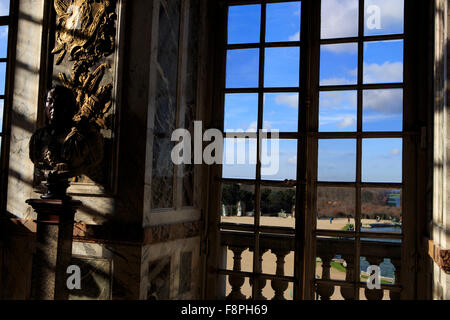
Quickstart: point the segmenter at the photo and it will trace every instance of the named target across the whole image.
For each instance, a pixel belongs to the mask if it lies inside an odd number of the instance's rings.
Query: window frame
[[[0,190],[3,190],[0,193],[0,216],[3,216],[6,210],[7,188],[9,155],[8,154],[10,142],[10,134],[11,130],[10,123],[14,85],[14,76],[16,49],[17,33],[18,13],[19,1],[15,0],[10,0],[9,15],[0,17],[0,26],[8,26],[7,57],[5,58],[1,58],[0,62],[6,62],[5,87],[4,95],[0,95],[0,99],[4,99],[3,118],[2,129],[0,132],[1,143],[0,154]],[[1,219],[3,225],[3,219]]]
[[[412,67],[417,59],[413,52],[418,42],[414,37],[414,31],[419,30],[415,20],[421,13],[409,0],[404,0],[404,29],[402,34],[386,35],[364,35],[364,0],[359,0],[358,36],[347,38],[320,39],[320,25],[321,10],[320,1],[301,0],[300,74],[299,107],[299,124],[297,133],[280,133],[280,139],[293,138],[298,140],[297,154],[296,213],[296,225],[294,231],[281,228],[263,227],[259,225],[259,214],[255,215],[254,226],[224,224],[219,221],[221,183],[234,183],[255,184],[255,200],[260,199],[256,186],[260,181],[257,159],[257,176],[255,180],[221,178],[222,166],[217,164],[211,171],[212,178],[210,182],[212,191],[209,205],[211,209],[210,218],[207,222],[211,235],[208,239],[220,239],[220,230],[253,232],[254,236],[253,273],[236,272],[216,267],[220,262],[220,243],[216,243],[215,252],[207,263],[215,269],[218,275],[238,275],[252,278],[276,279],[278,277],[261,273],[258,269],[259,251],[258,243],[260,232],[295,235],[295,262],[294,277],[283,277],[278,280],[294,281],[294,299],[313,299],[315,282],[315,236],[320,235],[343,235],[355,237],[355,256],[360,256],[360,237],[402,239],[402,258],[401,281],[409,286],[393,285],[394,290],[402,289],[401,298],[412,298],[416,293],[415,274],[410,271],[416,269],[417,249],[417,231],[418,206],[423,208],[423,201],[417,199],[417,194],[420,187],[416,171],[421,164],[414,160],[419,148],[418,143],[421,133],[418,128],[419,116],[413,112],[419,108],[414,102],[414,90],[417,85]],[[361,191],[362,187],[389,187],[402,189],[402,211],[408,213],[408,219],[403,219],[402,234],[360,232]],[[402,138],[402,183],[370,183],[361,181],[362,138]],[[340,232],[334,233],[316,229],[317,188],[319,186],[351,186],[356,188],[355,215],[355,232]],[[365,89],[386,89],[403,88],[403,130],[396,132],[372,132],[362,131],[362,97]],[[363,46],[365,41],[398,40],[403,40],[403,83],[385,84],[363,84]],[[318,139],[355,139],[357,143],[356,181],[348,183],[317,182]],[[319,86],[320,66],[320,44],[353,42],[358,42],[358,81],[356,85],[329,86]],[[357,128],[356,132],[319,132],[319,95],[321,91],[348,90],[357,90],[358,99]],[[213,101],[215,111],[212,115],[212,123],[223,132],[224,101],[225,93],[249,92],[244,89],[226,89],[225,82],[227,48],[248,48],[249,44],[227,45],[227,8],[231,5],[262,4],[292,1],[269,0],[255,1],[246,1],[221,1],[220,6],[220,35],[215,40],[215,68],[222,75],[215,82]],[[359,290],[363,285],[359,280],[359,272],[355,272],[352,285],[355,290],[355,297],[359,299]],[[258,129],[262,123],[262,99],[258,100]],[[265,50],[260,50],[259,83],[264,82],[261,72],[264,61],[260,59]],[[265,16],[262,12],[261,21],[261,41],[264,37],[265,23]],[[206,287],[205,292],[217,296],[217,292]],[[257,292],[257,286],[252,285],[252,298]],[[355,270],[359,270],[359,259],[355,259]],[[284,184],[272,181],[269,185],[278,186]],[[265,48],[259,43],[251,45],[256,48]],[[259,211],[259,203],[255,202],[255,212]],[[280,88],[276,88],[271,92],[279,92]]]

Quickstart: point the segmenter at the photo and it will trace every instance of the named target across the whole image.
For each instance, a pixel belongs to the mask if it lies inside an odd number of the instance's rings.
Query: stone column
[[[30,199],[26,201],[37,212],[37,220],[36,245],[35,252],[33,256],[32,277],[32,290],[31,295],[32,299],[41,300],[63,300],[68,299],[68,290],[66,284],[66,280],[68,275],[66,272],[71,260],[72,254],[72,246],[74,215],[76,211],[82,204],[80,201],[67,199],[66,200],[50,199]]]
[[[290,251],[286,249],[271,249],[271,251],[275,254],[277,258],[276,263],[276,275],[280,276],[284,276],[284,274],[285,257]],[[275,280],[275,279],[271,281],[271,286],[272,288],[275,292],[274,297],[271,299],[276,300],[286,300],[284,297],[284,293],[288,287],[288,282],[284,280]]]
[[[246,296],[241,293],[241,288],[245,281],[245,277],[238,275],[230,275],[228,279],[232,289],[230,293],[226,299],[229,300],[245,300]],[[233,261],[234,259],[233,267],[233,271],[241,271],[242,252],[247,249],[244,247],[240,247],[230,246],[229,248],[233,253]]]
[[[333,258],[336,255],[332,254],[321,254],[322,266],[322,272],[321,279],[326,280],[330,280],[330,274],[331,262]],[[333,294],[335,289],[336,288],[332,285],[321,283],[320,282],[317,286],[317,292],[319,295],[321,300],[330,300],[330,298]]]

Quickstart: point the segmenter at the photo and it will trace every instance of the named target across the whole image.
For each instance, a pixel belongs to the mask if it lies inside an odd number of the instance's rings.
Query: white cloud
[[[396,156],[401,154],[401,150],[399,149],[393,149],[392,151],[391,149],[390,155],[392,156]]]
[[[246,132],[256,132],[257,130],[257,122],[255,121],[254,123],[253,121],[247,129]]]
[[[404,10],[404,0],[365,0],[365,12],[366,23],[367,25],[367,20],[370,16],[367,12],[367,8],[370,6],[376,6],[380,8],[380,17],[381,29],[388,29],[394,26],[399,25],[403,22]]]
[[[387,61],[382,64],[378,64],[374,63],[370,64],[364,63],[363,70],[364,83],[368,83],[403,82],[403,62],[391,62]]]
[[[345,117],[337,123],[337,127],[340,129],[342,129],[353,126],[355,125],[356,121],[354,117],[347,117],[349,116]]]
[[[401,89],[389,89],[387,90],[368,90],[364,91],[363,100],[364,109],[377,111],[386,114],[398,114],[402,112],[403,92]]]
[[[339,44],[323,45],[322,44],[321,49],[334,53],[340,54],[342,53],[353,54],[357,54],[358,49],[358,45],[355,43],[345,43],[343,44]]]
[[[288,163],[294,165],[298,164],[297,163],[297,156],[293,156],[293,157],[288,158]]]
[[[358,32],[358,0],[322,0],[322,19],[321,38],[335,38],[342,37],[357,36]],[[404,5],[404,0],[365,0],[365,25],[370,15],[366,13],[368,6],[377,5],[380,9],[380,19],[382,31],[398,26],[402,23],[403,19]]]
[[[355,111],[357,104],[357,96],[356,91],[331,91],[329,92],[325,91],[320,93],[320,98],[319,102],[321,111],[335,111],[337,110],[341,111],[346,110],[350,110]]]
[[[264,123],[263,128],[269,130],[273,129],[273,126],[271,121],[264,121]]]
[[[280,94],[275,97],[275,103],[279,105],[286,105],[292,108],[298,108],[298,95],[296,94]]]
[[[322,0],[321,38],[332,38],[352,36],[357,36],[358,30],[358,0]]]
[[[0,30],[0,39],[7,39],[8,35],[8,28],[6,27],[2,27]]]
[[[335,124],[341,129],[355,125],[356,122],[354,114],[340,114],[326,115],[328,113],[324,112],[326,113],[321,113],[319,119],[321,127],[322,126],[333,124]],[[341,125],[341,127],[338,126]]]
[[[0,16],[5,16],[9,15],[9,5],[5,3],[7,2],[5,1],[0,1]],[[6,1],[9,2],[9,1],[10,0]]]
[[[289,39],[289,41],[299,41],[300,39],[300,32],[299,32],[295,33],[296,34],[290,36]]]
[[[346,78],[332,77],[334,78],[323,79],[320,81],[320,85],[324,86],[329,85],[339,85],[352,84],[356,84],[356,82],[357,81]]]
[[[321,34],[322,38],[329,38],[350,37],[358,35],[358,0],[322,0],[322,23]],[[374,5],[379,7],[381,16],[380,15],[381,31],[399,27],[403,21],[404,4],[404,0],[365,0],[365,19],[364,23],[366,24],[368,19],[371,15],[367,13],[367,8]]]

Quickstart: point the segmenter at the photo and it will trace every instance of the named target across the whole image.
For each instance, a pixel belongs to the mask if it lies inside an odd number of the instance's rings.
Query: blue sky
[[[7,52],[8,26],[0,26],[0,58],[5,58]],[[6,63],[0,63],[0,94],[3,95],[5,90],[6,68]],[[4,16],[9,14],[9,0],[0,0],[0,16]],[[3,112],[4,106],[3,100],[0,100],[0,131],[1,133],[3,122]]]
[[[362,176],[364,182],[401,182],[402,139],[363,139]],[[398,40],[364,42],[363,84],[383,83],[397,83],[403,81],[403,40]],[[363,131],[402,131],[403,94],[402,89],[387,89],[381,90],[369,89],[363,91]],[[357,90],[342,91],[321,91],[319,102],[319,132],[356,132],[357,112]],[[357,84],[358,47],[356,43],[321,45],[320,56],[320,85]],[[318,176],[320,181],[355,181],[356,153],[356,140],[319,140],[319,161]],[[300,51],[298,47],[265,48],[264,87],[299,87],[299,69]],[[321,38],[326,39],[357,36],[358,26],[358,0],[322,0],[322,15]],[[397,34],[403,32],[403,0],[365,0],[365,35]],[[267,4],[266,42],[289,41],[300,41],[301,2]],[[263,128],[278,130],[282,132],[296,132],[298,125],[298,93],[264,93],[263,110]],[[259,49],[236,49],[227,51],[226,88],[258,88]],[[230,6],[229,13],[228,44],[260,42],[261,5]],[[243,130],[256,131],[258,94],[227,94],[225,98],[225,131]],[[296,141],[282,141],[279,146],[280,171],[274,176],[264,178],[275,180],[295,179],[295,165],[297,150]],[[226,165],[222,176],[232,178],[254,178],[254,166],[247,167]],[[379,23],[376,27],[370,26],[370,21]],[[246,155],[257,150],[248,149]]]

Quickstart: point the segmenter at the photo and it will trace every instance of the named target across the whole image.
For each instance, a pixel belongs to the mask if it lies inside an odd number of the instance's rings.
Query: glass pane
[[[321,229],[350,231],[354,231],[354,227],[355,223],[354,219],[355,213],[355,188],[324,187],[317,187],[317,229]]]
[[[401,233],[402,219],[402,207],[401,198],[402,196],[401,189],[364,188],[361,189],[361,231],[378,232],[388,232]]]
[[[259,49],[240,49],[238,50],[228,50],[227,56],[226,88],[235,88],[258,87],[259,61]]]
[[[297,158],[297,140],[275,139],[262,139],[261,152],[261,179],[266,180],[296,180]]]
[[[357,117],[357,91],[337,91],[331,92],[320,92],[319,105],[319,131],[324,132],[343,132],[356,131]]]
[[[401,255],[402,245],[400,239],[388,239],[366,238],[361,238],[361,245],[360,268],[360,282],[375,285],[378,279],[380,285],[387,285],[398,284],[401,266]],[[398,300],[400,297],[400,293],[382,289],[370,288],[367,286],[360,289],[360,300]]]
[[[364,35],[375,35],[392,34],[403,33],[404,27],[404,0],[365,0],[365,26]]]
[[[261,200],[260,204],[261,208],[261,213],[260,224],[267,226],[274,226],[295,228],[295,200],[296,188],[270,187],[261,187]]]
[[[4,100],[2,99],[0,99],[0,132],[2,132],[3,128],[3,123],[4,107]]]
[[[380,284],[395,284],[395,268],[390,261],[390,259],[383,258],[383,262],[379,264],[373,264],[375,265],[380,267],[380,273],[381,279]],[[371,265],[365,256],[361,256],[360,266],[361,272],[361,282],[366,283],[369,277],[369,275],[374,273],[373,271],[369,273],[368,269]],[[375,258],[378,260],[381,258],[377,257]],[[373,239],[374,241],[379,239]]]
[[[261,5],[243,5],[241,6],[230,6],[228,14],[228,44],[249,43],[255,43],[260,41]]]
[[[349,282],[353,282],[355,267],[354,269],[355,238],[339,237],[330,237],[320,236],[316,238],[316,253],[315,278],[323,280],[337,280]],[[342,287],[318,282],[316,294],[316,299],[327,300],[342,300],[346,299],[351,300],[354,296],[354,287]]]
[[[299,87],[299,69],[300,47],[283,47],[281,48],[265,48],[265,62],[264,87]]]
[[[344,44],[339,44],[321,45],[320,68],[320,85],[334,85],[357,84],[357,74],[358,50],[357,43],[346,43]]]
[[[4,95],[5,94],[5,90],[6,72],[6,63],[0,63],[0,95]]]
[[[300,28],[301,6],[301,2],[290,2],[288,3],[281,3],[267,4],[266,21],[266,42],[289,41],[300,41]]]
[[[0,58],[6,58],[7,56],[8,35],[8,26],[0,26]]]
[[[153,159],[152,182],[152,208],[171,208],[173,205],[173,182],[174,166],[171,160],[171,151],[175,144],[168,138],[159,138],[153,140]]]
[[[403,115],[403,89],[388,89],[386,90],[365,90],[363,93],[363,131],[402,131]]]
[[[362,144],[362,182],[385,182],[402,183],[402,139],[398,138],[399,139],[363,139]]]
[[[255,179],[256,175],[256,158],[257,140],[253,138],[225,138],[224,141],[223,164],[222,177],[227,178]]]
[[[321,39],[347,37],[354,37],[358,35],[358,0],[322,0],[321,5]]]
[[[222,184],[221,213],[221,222],[224,223],[249,224],[253,225],[254,221],[254,185],[236,184]]]
[[[11,0],[0,0],[0,16],[5,16],[9,15],[10,1]]]
[[[298,110],[299,106],[298,95],[297,93],[265,93],[264,97],[263,120],[263,129],[272,130],[277,130],[280,132],[297,132],[298,128]]]
[[[260,242],[261,249],[264,253],[262,256],[262,273],[275,275],[278,271],[278,275],[293,276],[294,264],[294,242],[286,241],[284,237],[274,237],[270,236],[266,237],[262,236]],[[275,292],[273,288],[285,288],[283,296],[287,300],[293,300],[293,283],[291,282],[282,281],[274,283],[270,280],[261,279],[260,287],[263,287],[262,294],[267,299],[273,299]],[[284,267],[277,270],[277,255],[284,258]],[[291,243],[291,248],[287,243]]]
[[[318,181],[344,182],[354,182],[356,175],[356,140],[350,139],[333,139],[329,140],[319,140],[318,155]]]
[[[238,130],[245,131],[249,131],[255,132],[257,129],[258,101],[258,94],[225,94],[225,113],[224,120],[225,118],[224,128],[225,132],[234,132]]]
[[[364,55],[363,78],[363,83],[398,83],[403,81],[403,40],[396,40],[392,41],[387,41],[365,42],[364,45]]]

